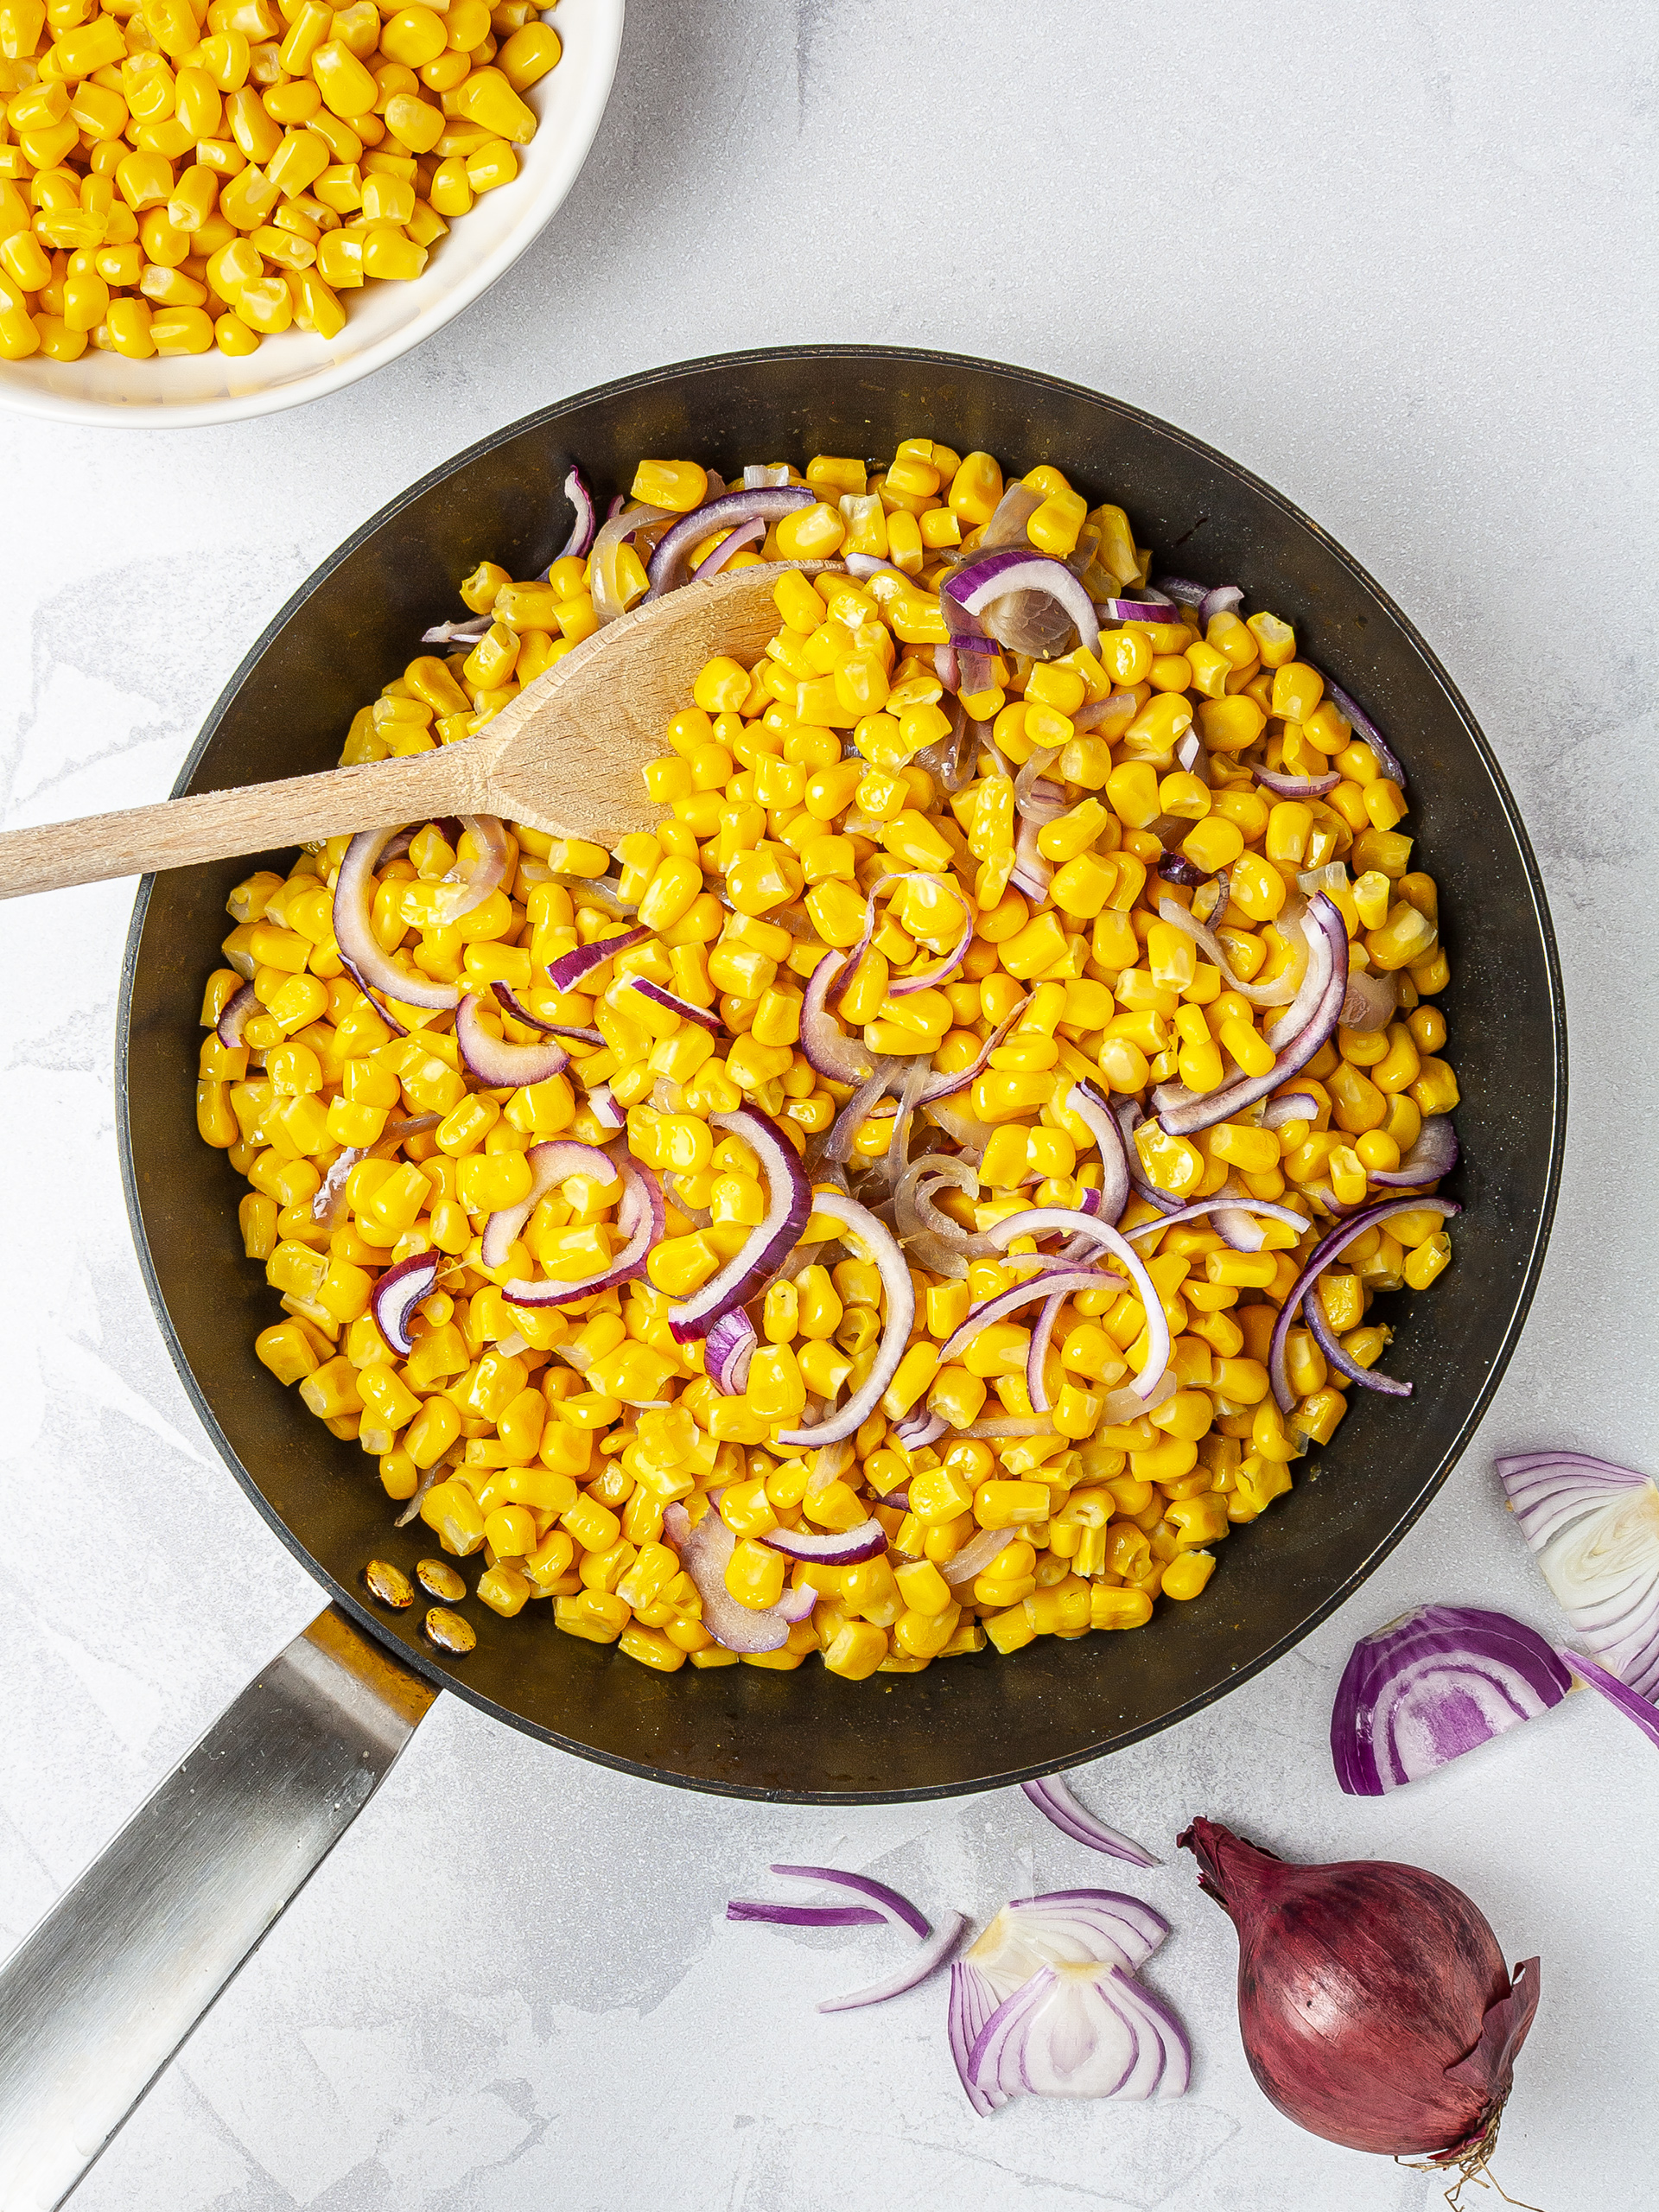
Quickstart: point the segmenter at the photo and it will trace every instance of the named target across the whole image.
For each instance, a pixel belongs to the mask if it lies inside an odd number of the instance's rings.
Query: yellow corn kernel
[[[884,1630],[867,1621],[851,1620],[842,1624],[823,1654],[825,1670],[855,1681],[868,1679],[887,1655],[887,1636]]]
[[[1214,1570],[1216,1563],[1214,1556],[1205,1551],[1182,1551],[1164,1567],[1160,1587],[1164,1594],[1179,1600],[1188,1600],[1200,1595]]]

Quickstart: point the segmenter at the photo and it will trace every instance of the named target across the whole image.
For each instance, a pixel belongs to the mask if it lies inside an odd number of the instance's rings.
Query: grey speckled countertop
[[[1076,1777],[1084,1800],[1160,1848],[1195,1808],[1225,1815],[1299,1856],[1389,1855],[1429,1864],[1473,1892],[1513,1957],[1542,1952],[1544,1999],[1505,2126],[1498,2173],[1511,2194],[1557,2212],[1620,2212],[1651,2198],[1653,1881],[1659,1758],[1614,1712],[1586,1698],[1386,1803],[1341,1798],[1324,1740],[1332,1685],[1353,1637],[1427,1598],[1488,1601],[1557,1633],[1562,1626],[1499,1500],[1493,1452],[1555,1440],[1653,1465],[1654,957],[1653,97],[1635,50],[1640,10],[1413,1],[1389,11],[1259,0],[1141,10],[1061,0],[1016,10],[981,0],[634,0],[612,108],[582,180],[541,241],[490,294],[412,357],[325,404],[234,429],[72,434],[0,417],[3,791],[14,824],[161,797],[227,674],[289,590],[368,513],[442,457],[530,409],[632,369],[729,347],[801,340],[904,341],[995,355],[1103,387],[1191,429],[1276,484],[1354,551],[1421,626],[1490,734],[1537,844],[1561,946],[1575,1058],[1566,1181],[1542,1287],[1510,1376],[1446,1491],[1357,1599],[1274,1669],[1185,1725]],[[1027,2106],[976,2121],[949,2069],[938,1984],[877,2012],[819,2019],[809,2000],[874,1972],[882,1942],[727,1926],[721,1906],[779,1858],[839,1859],[982,1916],[1011,1892],[1103,1878],[1014,1795],[861,1812],[765,1808],[658,1789],[544,1749],[445,1699],[374,1802],[83,2187],[85,2212],[827,2212],[887,2202],[912,2211],[1414,2212],[1440,2200],[1432,2180],[1300,2135],[1253,2088],[1232,2019],[1233,1937],[1180,1859],[1130,1882],[1176,1923],[1152,1974],[1194,2033],[1194,2088],[1174,2107]],[[254,1670],[313,1614],[317,1593],[222,1471],[174,1376],[140,1288],[118,1190],[110,1063],[129,882],[0,906],[0,1285],[7,1618],[0,1929],[18,1936]]]

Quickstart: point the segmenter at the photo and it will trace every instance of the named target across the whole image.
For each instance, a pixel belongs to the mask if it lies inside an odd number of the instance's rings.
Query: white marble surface
[[[1403,1856],[1465,1885],[1515,1956],[1541,1951],[1544,1999],[1506,2123],[1499,2173],[1512,2194],[1555,2212],[1613,2212],[1651,2200],[1654,1751],[1588,1696],[1386,1804],[1342,1799],[1324,1745],[1331,1690],[1353,1637],[1423,1599],[1480,1599],[1560,1630],[1496,1491],[1493,1452],[1557,1440],[1653,1465],[1653,772],[1652,103],[1630,52],[1637,17],[1608,0],[1358,9],[1259,0],[1166,10],[964,0],[634,0],[613,107],[585,175],[550,232],[496,290],[411,359],[318,407],[231,430],[67,435],[0,417],[0,739],[9,823],[161,797],[224,678],[287,593],[355,524],[433,462],[530,409],[619,373],[723,347],[808,339],[918,342],[1005,357],[1109,389],[1196,432],[1276,483],[1349,545],[1424,626],[1493,739],[1538,844],[1562,947],[1575,1059],[1563,1201],[1540,1296],[1507,1382],[1446,1491],[1357,1599],[1292,1657],[1203,1716],[1077,1778],[1085,1800],[1160,1847],[1202,1809],[1301,1856]],[[950,2074],[938,1986],[879,2011],[820,2021],[808,1999],[868,1978],[882,1943],[727,1926],[721,1908],[778,1857],[836,1859],[982,1916],[1009,1893],[1103,1878],[1013,1796],[864,1812],[768,1809],[653,1789],[550,1751],[444,1700],[371,1807],[83,2187],[86,2212],[483,2212],[963,2208],[1402,2212],[1440,2201],[1433,2182],[1298,2134],[1252,2088],[1231,2015],[1232,1935],[1179,1859],[1131,1883],[1176,1923],[1152,1977],[1191,2024],[1198,2059],[1190,2097],[1159,2110],[1045,2105],[974,2120]],[[5,1643],[0,1928],[19,1936],[262,1661],[309,1618],[316,1592],[219,1466],[175,1379],[142,1294],[118,1192],[111,1079],[115,993],[130,883],[0,906]]]

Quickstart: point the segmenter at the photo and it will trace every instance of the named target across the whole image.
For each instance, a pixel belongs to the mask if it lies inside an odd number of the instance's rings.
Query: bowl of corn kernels
[[[243,419],[321,397],[383,365],[437,329],[492,283],[540,232],[569,191],[599,130],[620,50],[624,0],[566,0],[543,14],[531,0],[433,0],[397,9],[362,0],[342,12],[298,0],[0,0],[0,404],[60,420],[173,426]]]

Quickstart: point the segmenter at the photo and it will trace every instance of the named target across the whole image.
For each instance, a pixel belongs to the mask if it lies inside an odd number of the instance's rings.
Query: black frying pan
[[[485,556],[522,575],[545,563],[569,525],[561,483],[578,459],[601,499],[626,485],[639,454],[691,456],[728,473],[746,461],[887,453],[907,434],[988,449],[1018,470],[1052,459],[1095,500],[1120,501],[1163,563],[1205,580],[1232,582],[1294,622],[1302,651],[1353,691],[1384,728],[1408,771],[1419,859],[1438,879],[1453,980],[1441,1003],[1463,1088],[1454,1268],[1430,1295],[1387,1300],[1391,1369],[1414,1383],[1410,1401],[1366,1396],[1268,1515],[1232,1535],[1202,1600],[1164,1608],[1144,1632],[1034,1643],[1007,1661],[989,1653],[854,1686],[810,1663],[789,1675],[740,1667],[665,1676],[556,1631],[545,1605],[506,1622],[468,1599],[479,1647],[464,1661],[442,1660],[420,1638],[419,1614],[378,1611],[359,1578],[371,1556],[412,1567],[431,1542],[420,1523],[397,1532],[370,1460],[330,1435],[252,1357],[251,1339],[273,1311],[263,1270],[243,1258],[234,1215],[241,1179],[195,1135],[193,1100],[200,993],[246,860],[148,879],[139,893],[124,967],[118,1074],[124,1168],[135,1235],[160,1325],[200,1415],[257,1509],[332,1593],[334,1646],[413,1708],[438,1684],[551,1744],[652,1778],[739,1796],[830,1802],[949,1796],[1046,1772],[1147,1736],[1199,1708],[1282,1654],[1354,1590],[1427,1506],[1474,1428],[1514,1347],[1535,1284],[1556,1195],[1567,1106],[1564,1020],[1555,950],[1537,867],[1502,772],[1452,681],[1405,616],[1344,551],[1270,488],[1193,439],[1124,404],[1024,370],[905,349],[815,347],[729,356],[646,374],[548,410],[483,442],[394,501],[326,563],[280,613],[226,687],[175,789],[183,795],[332,766],[353,712],[411,658],[422,628],[455,612],[457,582]],[[390,1669],[357,1624],[404,1663]]]

